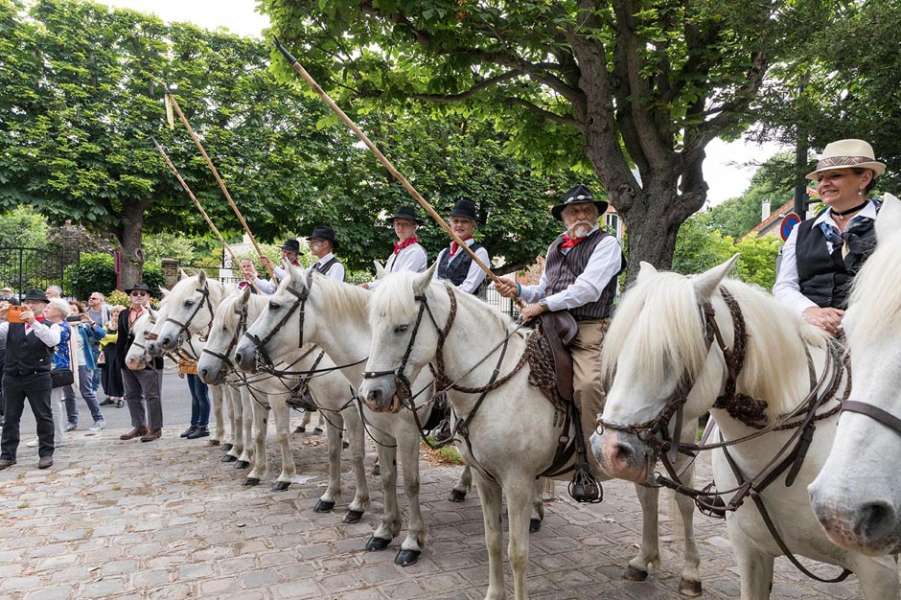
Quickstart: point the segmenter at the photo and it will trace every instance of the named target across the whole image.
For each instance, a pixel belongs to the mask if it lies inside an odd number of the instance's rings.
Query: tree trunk
[[[122,250],[122,266],[121,281],[123,289],[127,289],[135,283],[142,281],[142,276],[144,257],[142,246],[142,239],[144,219],[144,207],[140,202],[124,202],[121,220],[122,224],[118,233],[118,237]]]

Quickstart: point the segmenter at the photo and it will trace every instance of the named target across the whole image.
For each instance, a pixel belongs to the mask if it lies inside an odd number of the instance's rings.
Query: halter
[[[264,365],[270,368],[274,367],[274,363],[264,348],[299,308],[300,313],[298,349],[303,347],[304,343],[305,304],[309,296],[309,292],[312,285],[312,272],[307,277],[303,291],[299,292],[292,287],[284,288],[296,298],[282,318],[262,339],[245,331],[244,336],[253,342],[256,348],[258,368]]]
[[[189,326],[202,307],[207,306],[210,316],[210,322],[207,327],[207,332],[198,341],[205,342],[208,337],[211,330],[214,317],[214,310],[211,303],[208,283],[205,282],[203,286],[195,289],[195,292],[199,292],[202,296],[201,300],[195,307],[193,311],[184,323],[172,318],[167,318],[164,322],[170,322],[179,327],[176,337],[180,338],[182,334],[186,335],[185,342],[190,343],[192,335]],[[186,352],[184,353],[196,361],[200,357],[192,356]]]
[[[231,356],[234,349],[243,333],[247,331],[248,308],[246,304],[239,310],[235,309],[234,312],[239,315],[239,321],[234,333],[225,351],[221,354],[204,347],[202,352],[210,355],[222,361],[229,370],[236,371],[234,364],[232,363]]]

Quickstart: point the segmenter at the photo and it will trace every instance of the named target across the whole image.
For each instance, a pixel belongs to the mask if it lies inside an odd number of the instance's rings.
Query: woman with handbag
[[[107,426],[93,388],[94,371],[96,367],[92,344],[106,337],[106,331],[88,315],[83,304],[78,301],[74,300],[69,302],[72,316],[67,320],[70,327],[74,342],[72,346],[78,359],[77,371],[79,384],[79,393],[89,408],[93,421],[90,431],[99,431]],[[68,432],[77,429],[78,423],[78,411],[74,386],[64,386],[64,393],[68,422],[65,428]]]

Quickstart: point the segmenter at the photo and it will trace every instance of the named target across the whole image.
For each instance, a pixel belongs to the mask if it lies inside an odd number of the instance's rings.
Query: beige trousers
[[[574,400],[581,414],[583,438],[586,446],[589,460],[593,472],[597,475],[601,472],[590,449],[590,438],[594,431],[597,418],[603,411],[605,400],[605,394],[601,384],[600,367],[600,358],[602,343],[610,323],[609,319],[593,321],[578,321],[579,332],[570,347],[573,363]]]

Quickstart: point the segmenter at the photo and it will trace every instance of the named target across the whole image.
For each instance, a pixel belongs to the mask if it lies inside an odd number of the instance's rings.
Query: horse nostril
[[[895,512],[891,506],[884,502],[878,502],[874,501],[866,504],[860,508],[860,518],[858,522],[857,533],[866,539],[878,540],[885,536],[890,534],[895,530],[896,522]]]
[[[235,358],[236,362],[240,364],[243,363],[243,358],[241,353],[239,352],[238,351],[235,355]]]
[[[372,390],[367,393],[367,402],[378,402],[381,396],[381,392],[378,390]]]
[[[614,460],[628,463],[631,459],[633,454],[631,450],[628,446],[623,444],[617,443],[615,446]]]

